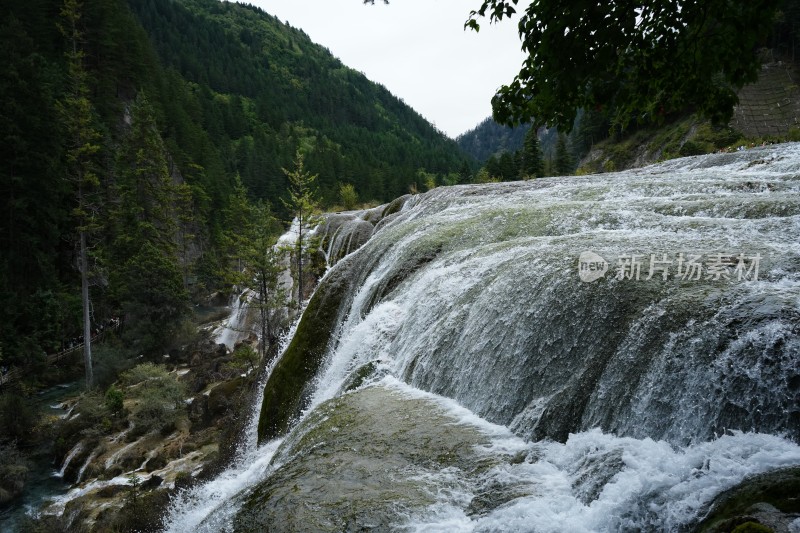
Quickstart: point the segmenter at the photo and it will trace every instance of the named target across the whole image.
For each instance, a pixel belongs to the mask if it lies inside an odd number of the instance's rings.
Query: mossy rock
[[[112,479],[115,477],[122,475],[124,471],[122,467],[118,465],[114,465],[109,468],[104,470],[103,473],[102,478],[107,479]]]
[[[688,140],[679,148],[679,155],[684,156],[701,155],[710,152],[709,147],[702,143],[692,140]]]
[[[395,199],[390,202],[383,210],[381,214],[381,219],[385,218],[400,211],[408,199],[413,196],[410,194],[406,194]]]
[[[96,492],[96,496],[100,498],[111,498],[115,497],[121,493],[130,491],[130,486],[118,484],[114,484],[103,487]]]
[[[225,415],[231,410],[237,411],[241,408],[241,404],[240,400],[244,391],[246,391],[247,379],[238,377],[215,386],[210,392],[208,396],[207,408],[208,416],[212,419],[216,419]]]
[[[162,469],[168,464],[167,460],[163,455],[159,454],[147,460],[146,467],[146,471],[151,472]]]
[[[751,529],[739,529],[748,523],[753,523],[753,511],[763,504],[768,504],[781,513],[800,513],[800,466],[773,471],[748,478],[736,486],[724,492],[715,499],[707,516],[696,528],[697,533],[728,533],[734,531],[741,533],[748,531],[759,532],[765,529],[753,529],[756,525],[747,526]]]
[[[292,419],[298,415],[305,406],[310,391],[308,385],[319,369],[335,325],[344,298],[352,286],[355,277],[354,264],[346,258],[322,282],[311,299],[301,319],[291,343],[273,370],[266,384],[259,423],[258,436],[260,442],[284,435],[288,430]]]
[[[169,491],[158,490],[139,494],[135,502],[129,499],[126,505],[117,513],[108,517],[111,524],[100,524],[93,529],[97,531],[136,531],[142,533],[146,533],[163,531],[163,517],[170,501]]]
[[[774,533],[774,530],[768,527],[756,522],[748,521],[736,527],[732,531],[732,533]]]
[[[371,361],[364,364],[351,374],[345,382],[342,388],[346,391],[352,391],[364,385],[367,381],[371,380],[377,375],[379,370],[377,361]]]
[[[447,468],[464,476],[473,475],[484,462],[478,451],[490,441],[477,427],[461,423],[430,399],[410,397],[401,392],[375,384],[327,401],[310,413],[282,443],[273,460],[281,466],[242,497],[242,507],[234,519],[233,532],[245,533],[277,530],[326,532],[363,531],[394,531],[400,515],[420,512],[436,502],[435,495],[442,486],[436,475]]]

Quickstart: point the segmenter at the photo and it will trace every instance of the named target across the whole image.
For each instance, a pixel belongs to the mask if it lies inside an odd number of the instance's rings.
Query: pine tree
[[[565,135],[559,133],[556,148],[554,166],[555,166],[554,170],[557,175],[571,175],[574,169],[574,162],[568,147]]]
[[[294,216],[297,226],[297,235],[295,247],[298,287],[298,305],[302,306],[304,295],[304,280],[303,255],[306,249],[310,247],[313,240],[309,238],[309,233],[316,221],[314,214],[318,207],[316,184],[317,175],[312,174],[305,170],[303,153],[298,150],[295,157],[293,170],[282,169],[290,181],[289,192],[289,201],[285,202],[286,206]]]
[[[513,153],[506,151],[501,154],[499,159],[500,173],[503,181],[510,181],[516,179],[519,174],[519,172],[515,163]]]
[[[277,333],[277,325],[273,317],[276,310],[281,309],[285,304],[285,294],[280,282],[280,275],[283,269],[281,263],[281,254],[276,245],[280,225],[273,215],[269,205],[264,203],[259,203],[252,208],[253,216],[250,227],[248,245],[244,254],[248,270],[252,273],[252,278],[256,286],[256,294],[253,302],[258,309],[261,334],[260,353],[262,360],[266,353],[267,346],[273,343]]]
[[[192,203],[191,189],[175,185],[169,170],[167,153],[155,120],[155,113],[144,92],[140,92],[130,109],[130,127],[123,138],[116,163],[115,206],[111,211],[113,230],[110,261],[118,266],[111,271],[111,283],[113,294],[125,314],[126,325],[124,337],[140,346],[143,351],[154,351],[169,343],[179,324],[188,313],[187,271],[179,261],[182,249],[178,245],[190,237],[180,233],[181,223],[189,224],[187,217]]]
[[[358,194],[355,188],[352,184],[347,184],[341,183],[338,189],[339,198],[342,203],[342,205],[345,210],[354,210],[358,202]]]
[[[525,137],[522,152],[522,163],[521,174],[523,179],[538,178],[543,175],[543,164],[541,150],[539,145],[537,128],[531,126]]]
[[[66,0],[60,14],[62,21],[59,28],[68,41],[67,60],[68,86],[65,96],[56,106],[65,132],[67,177],[75,189],[76,206],[73,212],[79,238],[79,268],[81,275],[81,294],[83,313],[84,356],[86,387],[93,387],[93,375],[91,345],[91,325],[89,291],[89,274],[87,234],[95,227],[93,203],[89,200],[91,192],[100,184],[96,171],[96,157],[99,150],[100,135],[94,126],[94,110],[89,98],[87,75],[83,65],[84,53],[80,46],[84,34],[79,28],[83,5],[77,0]]]
[[[223,244],[226,250],[228,269],[223,275],[223,279],[234,285],[242,287],[249,286],[254,289],[255,294],[248,304],[258,309],[261,342],[259,351],[263,359],[267,346],[273,341],[277,333],[277,326],[274,319],[275,311],[286,306],[284,291],[279,281],[283,269],[281,251],[277,249],[277,239],[281,231],[280,223],[273,215],[269,204],[261,202],[254,205],[248,200],[246,191],[237,174],[235,181],[234,190],[229,199],[229,205],[225,212],[225,231],[222,238]]]
[[[222,234],[220,239],[224,254],[228,260],[228,264],[224,266],[224,271],[220,273],[220,277],[232,285],[238,285],[245,279],[243,272],[245,268],[245,252],[249,239],[249,229],[253,218],[253,208],[247,196],[247,191],[242,182],[241,177],[237,174],[234,178],[234,185],[233,190],[228,199],[227,206],[224,213],[224,226],[225,230]]]
[[[118,174],[117,191],[120,201],[115,213],[117,222],[117,244],[125,259],[135,254],[145,241],[155,243],[165,254],[176,255],[178,236],[178,218],[175,204],[188,202],[186,198],[177,203],[178,192],[169,172],[166,151],[155,120],[154,111],[144,92],[139,92],[130,110],[130,129],[124,137],[117,163]]]

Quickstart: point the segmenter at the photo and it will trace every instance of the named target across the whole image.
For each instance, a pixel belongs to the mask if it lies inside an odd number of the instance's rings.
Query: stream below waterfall
[[[65,494],[69,489],[69,484],[64,482],[57,469],[53,465],[50,451],[44,447],[34,453],[32,459],[29,463],[30,469],[28,476],[26,489],[19,499],[0,510],[0,531],[15,531],[19,522],[27,513],[35,511],[52,497]],[[73,382],[58,385],[42,391],[36,395],[35,400],[36,409],[46,416],[66,417],[69,411],[61,404],[64,400],[75,396],[81,388],[81,382]]]
[[[686,158],[620,173],[484,185],[444,187],[408,199],[399,212],[379,223],[369,241],[328,270],[280,356],[265,376],[263,406],[254,408],[247,436],[234,465],[215,480],[181,494],[167,517],[168,531],[472,531],[479,532],[688,531],[702,521],[715,497],[751,476],[800,463],[800,144],[785,144],[736,153]],[[287,368],[316,368],[310,381],[292,384]],[[286,417],[288,432],[263,416]],[[313,352],[308,335],[325,350]],[[800,518],[789,525],[800,532]]]

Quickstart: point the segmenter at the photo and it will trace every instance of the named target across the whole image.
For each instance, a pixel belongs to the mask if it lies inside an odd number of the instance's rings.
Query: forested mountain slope
[[[306,162],[312,172],[318,173],[322,196],[333,200],[338,183],[353,183],[361,198],[385,201],[406,192],[420,168],[441,175],[459,169],[470,158],[459,151],[457,145],[383,87],[344,65],[327,50],[313,43],[307,35],[254,7],[211,0],[182,0],[167,2],[152,0],[128,0],[131,7],[148,34],[163,63],[176,70],[200,90],[209,132],[224,154],[227,170],[239,172],[245,185],[259,196],[273,197],[284,191],[286,183],[281,168],[289,165],[299,144],[307,150]]]
[[[45,357],[82,332],[79,233],[85,233],[92,325],[116,316],[123,318],[123,354],[164,354],[189,313],[189,295],[225,286],[223,271],[230,267],[231,235],[237,231],[234,199],[247,192],[250,201],[267,200],[285,223],[290,216],[283,203],[288,183],[284,169],[291,169],[297,151],[304,153],[307,171],[317,174],[322,207],[337,203],[340,184],[353,184],[361,200],[385,201],[408,191],[409,185],[419,180],[419,171],[442,176],[473,166],[473,160],[398,98],[341,63],[302,33],[253,7],[210,0],[33,0],[0,3],[0,124],[3,134],[0,158],[0,368],[28,368],[27,376],[42,377]],[[96,354],[97,365],[104,365],[102,350]]]
[[[494,155],[498,155],[505,151],[513,153],[521,148],[526,134],[531,125],[525,124],[515,128],[500,125],[489,116],[474,128],[458,136],[456,140],[460,147],[479,161],[484,162]]]

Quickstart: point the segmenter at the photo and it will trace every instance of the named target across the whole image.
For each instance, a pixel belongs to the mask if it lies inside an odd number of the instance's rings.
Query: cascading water
[[[253,295],[251,289],[246,289],[239,294],[234,294],[231,298],[230,306],[231,308],[231,314],[213,333],[214,341],[219,344],[223,344],[232,350],[237,342],[247,337],[249,333],[249,326],[248,315],[250,311],[249,301]]]
[[[438,189],[413,198],[362,247],[329,270],[297,327],[297,334],[267,379],[260,430],[264,446],[253,451],[261,465],[220,513],[206,508],[206,524],[245,532],[271,527],[332,531],[365,528],[417,531],[567,531],[684,530],[699,522],[713,498],[750,475],[800,463],[800,165],[800,144],[789,144],[744,152],[682,159],[624,173]],[[298,369],[311,373],[312,381],[291,382]]]
[[[83,450],[83,443],[80,442],[74,446],[66,456],[60,469],[58,472],[54,473],[54,476],[58,477],[63,478],[66,471],[73,458]]]
[[[91,463],[97,455],[97,450],[94,450],[89,454],[80,468],[75,482],[76,484],[80,484],[81,481],[86,470]]]
[[[230,467],[210,482],[180,493],[172,505],[165,522],[165,532],[213,532],[222,531],[225,524],[229,523],[233,516],[238,510],[238,505],[232,500],[235,496],[258,482],[270,468],[270,461],[281,440],[277,439],[263,446],[257,446],[257,430],[260,405],[263,394],[258,393],[249,413],[242,440]],[[274,361],[265,370],[262,378],[256,385],[258,391],[263,391],[264,382],[274,366]],[[294,331],[293,327],[282,341],[284,346]]]

